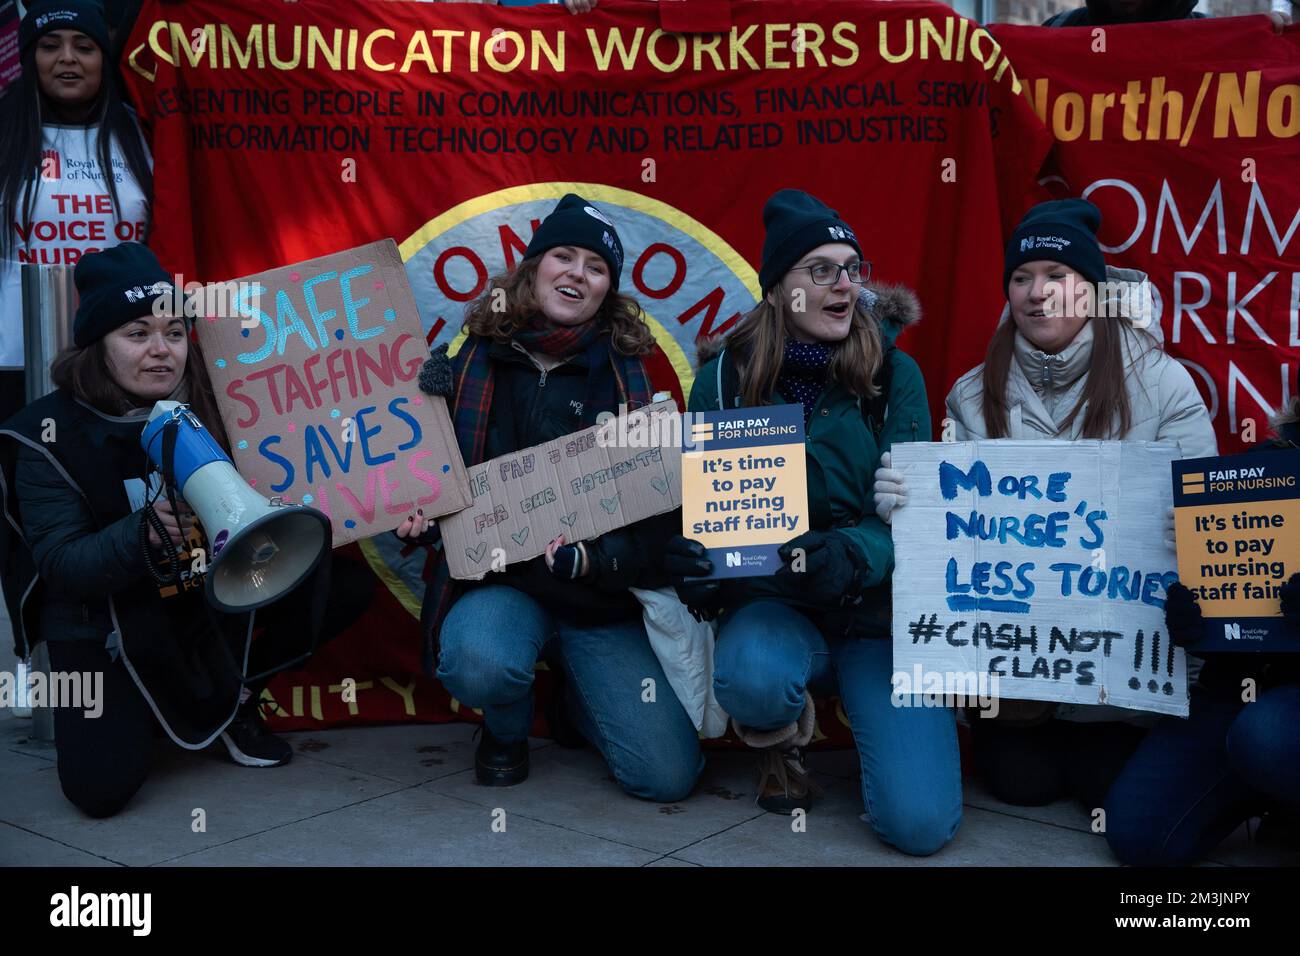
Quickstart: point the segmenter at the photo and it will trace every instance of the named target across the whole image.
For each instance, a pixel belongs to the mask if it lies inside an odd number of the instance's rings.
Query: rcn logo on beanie
[[[1031,236],[1020,239],[1020,251],[1025,252],[1037,249],[1049,249],[1055,251],[1062,251],[1066,249],[1072,244],[1069,239],[1059,236]]]

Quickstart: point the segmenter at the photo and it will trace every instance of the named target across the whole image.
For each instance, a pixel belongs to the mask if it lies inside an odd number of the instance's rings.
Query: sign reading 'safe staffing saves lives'
[[[1195,593],[1206,621],[1205,638],[1191,649],[1202,651],[1277,651],[1300,650],[1281,614],[1278,588],[1300,569],[1300,449],[1178,461],[1172,466],[1179,580]]]
[[[331,519],[334,547],[393,529],[418,508],[431,517],[462,509],[471,503],[467,477],[443,398],[421,394],[416,381],[428,351],[404,267],[393,240],[386,240],[236,280],[235,302],[239,317],[199,319],[198,333],[238,472],[260,493],[319,508]],[[208,301],[223,301],[228,295],[212,295]]]
[[[801,405],[784,405],[689,414],[687,418],[691,431],[682,458],[683,535],[702,542],[714,567],[712,577],[771,576],[781,565],[778,547],[808,530],[803,409]]]
[[[1164,619],[1165,589],[1176,580],[1173,551],[1166,545],[1163,526],[1170,499],[1166,477],[1178,447],[1170,443],[988,440],[971,442],[895,444],[891,450],[895,468],[905,473],[909,502],[894,513],[893,656],[895,672],[921,671],[972,687],[982,674],[997,675],[996,696],[1076,704],[1103,704],[1187,716],[1189,705],[1184,653],[1168,640]]]

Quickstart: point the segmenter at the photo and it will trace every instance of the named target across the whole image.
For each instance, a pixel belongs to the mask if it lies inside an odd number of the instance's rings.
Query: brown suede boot
[[[808,810],[813,797],[821,795],[822,790],[813,780],[804,760],[803,749],[811,740],[815,726],[815,710],[811,695],[805,693],[805,707],[797,721],[775,730],[759,731],[740,724],[733,719],[732,726],[737,736],[749,746],[762,751],[759,758],[759,776],[756,803],[769,812],[790,814],[796,809]]]

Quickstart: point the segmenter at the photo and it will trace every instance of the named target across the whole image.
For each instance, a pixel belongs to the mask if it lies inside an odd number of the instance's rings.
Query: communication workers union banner
[[[1102,209],[1101,241],[1109,262],[1149,273],[1155,308],[1169,351],[1190,370],[1210,408],[1222,453],[1247,450],[1266,437],[1268,412],[1294,397],[1300,350],[1300,26],[1277,35],[1266,17],[1256,16],[1129,26],[1058,29],[998,26],[993,32],[1011,58],[1025,92],[1057,142],[1044,182],[1055,195],[1083,195]]]
[[[517,263],[538,222],[566,191],[582,193],[616,222],[628,254],[621,286],[644,306],[661,346],[659,382],[672,370],[689,390],[696,339],[727,331],[757,299],[764,200],[780,187],[807,188],[840,212],[855,230],[877,280],[911,286],[920,294],[931,333],[903,341],[927,373],[935,412],[949,383],[980,359],[1001,306],[1002,235],[1024,211],[1050,139],[1018,88],[1015,71],[990,33],[941,4],[766,0],[732,4],[730,28],[711,34],[677,34],[661,28],[659,3],[605,1],[592,13],[574,17],[557,4],[521,9],[450,3],[200,0],[179,4],[154,2],[143,6],[122,63],[156,160],[152,245],[167,268],[195,281],[223,281],[392,237],[400,247],[429,342],[451,341],[459,332],[465,304],[483,292],[489,276]],[[274,683],[280,726],[421,717],[430,704],[396,693],[408,677],[378,670],[373,627],[364,638],[335,640],[312,664],[319,676]],[[419,561],[398,557],[394,538],[381,534],[360,545],[407,611],[419,611]],[[358,678],[356,700],[342,703],[326,665]]]
[[[938,390],[979,359],[1001,303],[1002,225],[1016,218],[1048,146],[1046,133],[1015,86],[1015,71],[988,32],[937,3],[735,2],[729,32],[679,35],[660,28],[658,4],[612,0],[578,17],[555,5],[519,9],[399,2],[265,4],[244,0],[198,0],[184,4],[148,3],[137,21],[123,64],[156,155],[157,198],[151,243],[168,269],[216,282],[390,237],[398,241],[431,342],[451,340],[459,331],[465,305],[484,291],[488,278],[518,261],[537,223],[568,190],[591,199],[616,222],[628,254],[621,288],[639,298],[683,384],[690,384],[695,339],[727,330],[756,300],[764,199],[781,187],[807,188],[835,208],[854,227],[878,278],[915,287],[938,333],[909,342]]]

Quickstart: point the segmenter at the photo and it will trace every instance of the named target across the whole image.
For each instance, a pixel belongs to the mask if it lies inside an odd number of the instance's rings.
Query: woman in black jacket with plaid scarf
[[[645,633],[640,603],[628,588],[667,585],[660,556],[674,525],[672,513],[642,521],[584,542],[567,542],[562,526],[543,531],[550,541],[544,556],[487,574],[479,582],[453,582],[441,560],[426,592],[422,622],[426,638],[426,662],[462,705],[483,710],[484,724],[476,755],[476,776],[481,785],[508,786],[522,782],[529,772],[527,736],[533,723],[533,670],[538,658],[546,660],[563,692],[553,715],[562,739],[565,720],[571,716],[580,735],[599,748],[620,787],[633,796],[664,802],[680,800],[690,793],[703,765],[696,728],[670,687]],[[653,335],[634,300],[618,292],[624,252],[615,225],[590,202],[570,193],[538,227],[519,265],[493,280],[482,297],[467,308],[466,339],[452,363],[437,352],[422,374],[421,388],[447,397],[464,459],[471,465],[560,437],[597,423],[600,414],[646,405],[652,396],[642,357],[653,349]],[[416,514],[397,529],[400,537],[427,535],[428,519]],[[476,557],[489,573],[492,556],[484,551]]]

